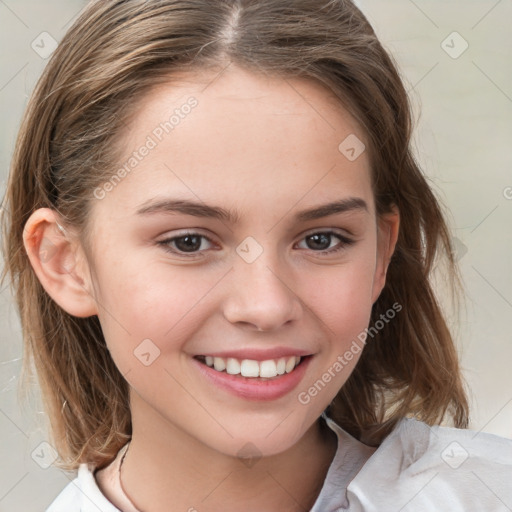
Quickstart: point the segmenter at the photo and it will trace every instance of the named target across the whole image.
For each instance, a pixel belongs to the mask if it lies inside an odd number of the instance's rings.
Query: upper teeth
[[[284,357],[274,360],[273,359],[261,361],[252,360],[248,359],[240,360],[233,358],[226,358],[206,356],[205,361],[208,366],[220,372],[225,371],[229,374],[236,375],[240,374],[245,377],[256,377],[271,378],[285,373],[289,373],[301,362],[301,357],[297,356]]]

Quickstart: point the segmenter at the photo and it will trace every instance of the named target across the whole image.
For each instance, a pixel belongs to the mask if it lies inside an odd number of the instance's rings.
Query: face
[[[121,141],[126,155],[115,178],[109,175],[95,193],[89,225],[92,235],[89,261],[97,313],[112,357],[131,387],[133,418],[177,431],[226,454],[235,454],[249,441],[264,455],[276,454],[295,444],[310,428],[348,378],[361,353],[352,347],[369,323],[371,306],[382,289],[390,242],[390,224],[376,219],[367,152],[350,159],[342,141],[365,141],[365,135],[323,86],[301,79],[271,79],[232,66],[221,75],[191,75],[155,89],[145,96]],[[353,358],[342,357],[351,350]]]

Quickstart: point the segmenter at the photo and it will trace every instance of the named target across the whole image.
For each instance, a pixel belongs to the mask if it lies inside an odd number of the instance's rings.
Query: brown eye
[[[306,243],[310,249],[315,250],[327,250],[331,243],[331,235],[326,233],[322,233],[318,234],[310,235],[305,238],[307,242]]]
[[[162,246],[168,252],[180,256],[192,256],[201,255],[203,252],[212,247],[213,243],[207,236],[196,233],[186,233],[182,235],[169,238],[158,242],[158,245]]]
[[[175,245],[178,250],[185,252],[194,252],[198,250],[201,246],[202,239],[203,237],[195,235],[188,235],[180,237],[173,239]]]
[[[335,253],[355,243],[355,241],[339,233],[332,231],[325,231],[313,233],[304,237],[299,244],[299,248],[303,248],[323,254]]]

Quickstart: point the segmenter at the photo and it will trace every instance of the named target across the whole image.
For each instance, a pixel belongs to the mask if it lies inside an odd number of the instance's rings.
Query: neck
[[[168,422],[152,409],[131,403],[138,406],[132,408],[132,440],[123,464],[122,481],[125,492],[140,512],[161,512],[169,510],[169,504],[173,503],[173,509],[194,512],[233,512],[241,510],[252,512],[304,511],[310,510],[319,494],[337,447],[336,434],[326,427],[322,420],[317,420],[296,444],[284,452],[259,459],[245,460],[224,454],[212,449]],[[139,397],[132,396],[132,401],[141,401]]]

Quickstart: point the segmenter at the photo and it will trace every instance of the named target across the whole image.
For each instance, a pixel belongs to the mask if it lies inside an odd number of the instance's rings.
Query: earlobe
[[[42,286],[54,301],[69,314],[79,317],[87,317],[97,314],[96,302],[93,296],[93,291],[86,260],[76,237],[66,231],[61,225],[59,215],[54,210],[47,208],[42,208],[35,211],[26,222],[23,236],[24,246],[33,269]]]
[[[385,285],[386,281],[386,276],[388,267],[395,249],[398,238],[400,219],[398,209],[395,205],[390,212],[383,215],[378,218],[377,249],[377,259],[373,287],[372,304],[377,300]]]

